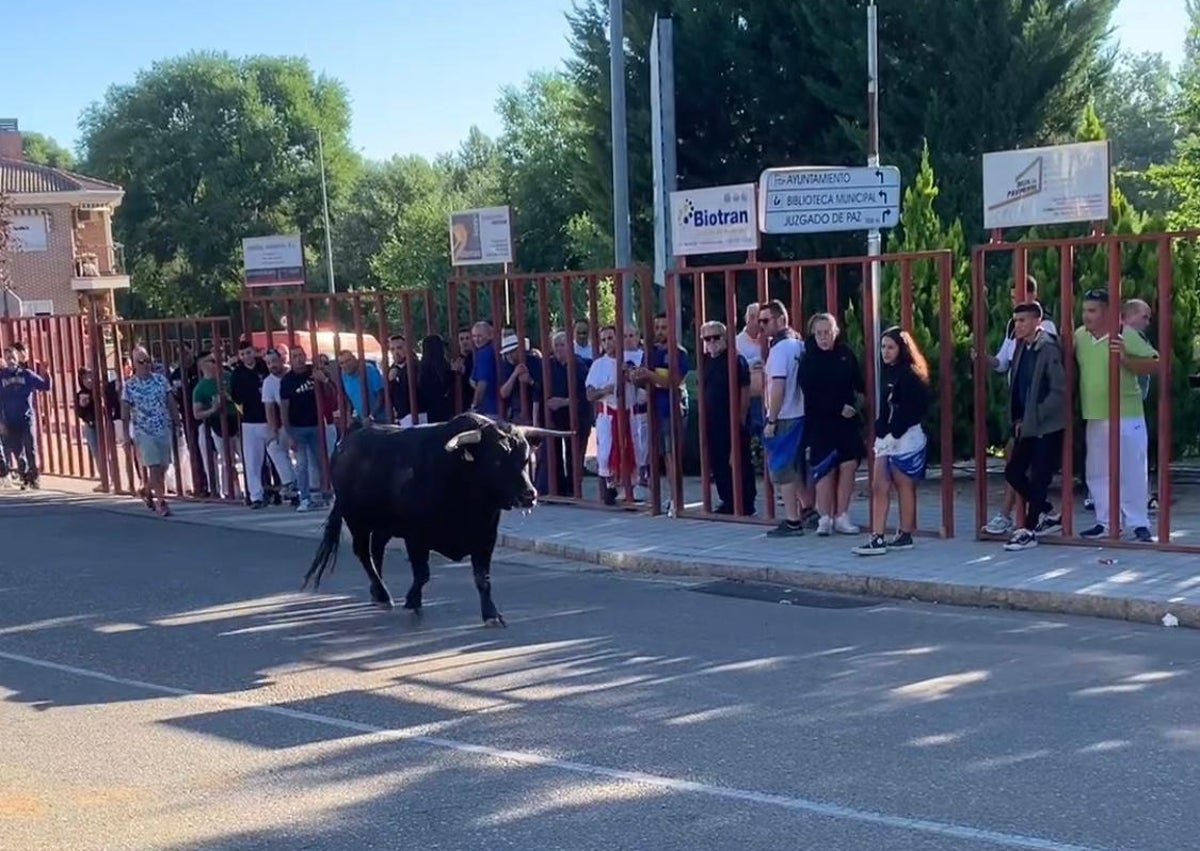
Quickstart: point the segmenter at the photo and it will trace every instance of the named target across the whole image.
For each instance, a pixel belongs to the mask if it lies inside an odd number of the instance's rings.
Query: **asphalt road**
[[[1196,632],[1087,620],[885,603],[837,608],[837,598],[745,599],[699,592],[697,584],[643,581],[531,556],[507,556],[494,570],[496,597],[511,626],[484,630],[466,566],[435,566],[423,621],[366,607],[366,581],[346,546],[337,571],[318,595],[296,591],[313,551],[312,541],[115,514],[57,499],[0,496],[0,849],[298,851],[305,849],[772,849],[1152,849],[1193,846],[1200,793],[1200,636]],[[403,594],[407,567],[400,553],[388,554],[393,594]]]

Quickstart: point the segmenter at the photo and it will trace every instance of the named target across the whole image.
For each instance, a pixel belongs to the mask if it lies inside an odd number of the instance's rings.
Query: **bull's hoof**
[[[502,615],[498,614],[494,617],[484,619],[484,626],[487,628],[506,628],[507,625]]]

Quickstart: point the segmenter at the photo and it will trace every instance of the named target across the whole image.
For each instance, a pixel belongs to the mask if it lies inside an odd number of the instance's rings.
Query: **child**
[[[909,333],[895,326],[884,331],[880,342],[882,401],[875,426],[875,457],[872,487],[873,520],[872,537],[868,543],[855,549],[856,554],[864,556],[882,555],[891,550],[912,549],[912,536],[916,523],[916,481],[925,476],[927,439],[920,423],[928,408],[929,370],[925,359]],[[885,542],[884,534],[890,503],[890,491],[894,485],[899,503],[899,523],[896,538]]]

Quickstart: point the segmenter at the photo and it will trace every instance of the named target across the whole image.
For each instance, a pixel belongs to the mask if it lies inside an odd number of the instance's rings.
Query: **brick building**
[[[0,193],[7,194],[11,207],[8,226],[15,243],[7,258],[10,287],[16,298],[1,299],[3,315],[16,315],[18,310],[25,315],[78,314],[87,292],[103,292],[111,299],[111,290],[129,288],[122,247],[112,239],[112,215],[125,196],[120,186],[67,171],[24,161],[21,136],[15,120],[0,119]]]

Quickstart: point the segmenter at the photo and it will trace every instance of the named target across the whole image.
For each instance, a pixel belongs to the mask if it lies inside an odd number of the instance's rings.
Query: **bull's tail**
[[[338,502],[335,498],[326,522],[322,539],[311,566],[307,573],[301,590],[306,589],[312,580],[314,590],[318,588],[322,576],[327,569],[332,572],[336,564],[338,550],[341,536],[342,516]]]

